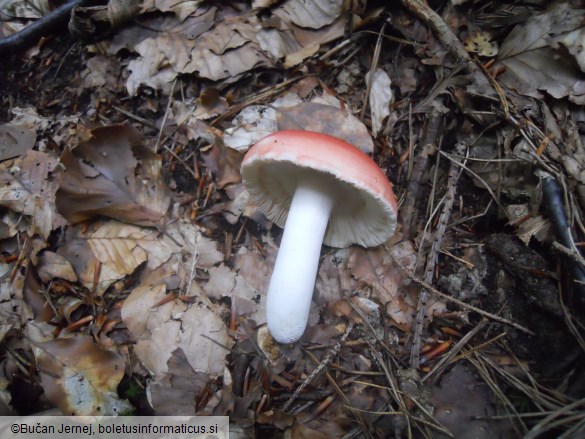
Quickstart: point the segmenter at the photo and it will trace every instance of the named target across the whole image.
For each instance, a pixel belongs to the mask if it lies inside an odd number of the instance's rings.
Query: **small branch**
[[[339,352],[343,343],[349,335],[353,327],[353,322],[350,322],[345,332],[339,341],[335,345],[327,354],[318,366],[305,380],[297,389],[287,402],[284,405],[282,409],[285,413],[289,409],[292,404],[299,396],[308,385],[312,382],[314,378],[318,376],[323,370],[333,359]]]
[[[418,17],[433,29],[440,41],[451,53],[457,57],[458,61],[465,63],[471,70],[478,70],[477,66],[461,42],[445,22],[440,15],[439,15],[426,4],[419,0],[400,0],[403,6]]]
[[[445,234],[447,225],[451,216],[452,207],[455,200],[457,185],[462,169],[455,165],[460,163],[458,160],[451,163],[449,174],[447,191],[439,221],[433,240],[432,246],[427,258],[424,276],[424,281],[429,284],[432,282],[436,265]],[[413,341],[411,351],[410,362],[411,368],[418,369],[420,365],[420,358],[421,338],[424,325],[424,320],[426,308],[429,296],[427,291],[424,287],[420,292],[413,332]],[[457,145],[458,153],[464,155],[466,148],[465,144]]]
[[[408,277],[434,294],[448,301],[456,304],[464,308],[503,324],[511,326],[525,333],[533,336],[536,335],[534,332],[519,324],[498,316],[466,303],[453,297],[441,292],[433,287],[433,286],[425,282],[417,277],[408,270],[398,261],[394,258],[394,262],[406,273]],[[391,254],[389,249],[387,247],[386,249],[390,255]]]
[[[0,39],[0,55],[11,54],[27,48],[34,44],[41,38],[56,30],[69,19],[71,10],[76,7],[83,4],[88,0],[71,0],[53,10],[46,15],[26,27],[18,32]]]

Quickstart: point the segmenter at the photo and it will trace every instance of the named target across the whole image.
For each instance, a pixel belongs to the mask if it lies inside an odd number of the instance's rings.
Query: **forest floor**
[[[585,344],[584,335],[585,261],[580,251],[585,241],[585,51],[585,11],[569,1],[505,3],[481,0],[372,2],[312,0],[198,1],[146,0],[139,8],[134,1],[123,2],[125,15],[112,19],[116,7],[77,8],[71,34],[59,33],[0,59],[0,414],[117,414],[230,415],[230,438],[430,437],[436,438],[585,437]],[[266,328],[265,295],[283,231],[255,209],[241,180],[240,165],[247,150],[267,134],[286,129],[316,131],[342,138],[371,156],[392,183],[399,204],[396,234],[380,247],[323,248],[308,327],[300,341],[288,346],[274,342]],[[17,0],[1,3],[0,37],[26,26],[39,15],[37,3]],[[67,387],[67,379],[86,379],[87,388]]]

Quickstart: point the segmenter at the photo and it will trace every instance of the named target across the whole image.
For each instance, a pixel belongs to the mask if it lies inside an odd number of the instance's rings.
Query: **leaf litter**
[[[566,1],[547,9],[544,4],[508,5],[479,1],[445,3],[434,10],[411,0],[380,8],[340,1],[260,1],[244,4],[152,0],[144,3],[133,23],[98,41],[65,52],[51,42],[32,51],[24,68],[31,85],[20,84],[11,69],[1,73],[15,88],[3,109],[0,131],[0,239],[0,339],[8,352],[0,358],[4,371],[21,370],[0,383],[3,404],[21,408],[17,387],[37,381],[49,401],[65,413],[119,413],[146,406],[160,414],[228,414],[240,436],[331,437],[443,436],[473,434],[508,435],[511,429],[530,438],[547,431],[569,437],[583,427],[580,319],[565,288],[582,259],[579,250],[583,208],[582,135],[584,116],[576,106],[583,99],[582,12]],[[299,345],[278,346],[265,328],[265,296],[281,232],[254,209],[240,180],[239,167],[245,150],[268,133],[293,127],[340,136],[372,156],[389,177],[406,208],[396,236],[378,248],[323,249],[308,330]],[[566,270],[537,255],[557,246],[554,207],[543,205],[539,168],[562,183],[561,211],[567,211],[576,246],[557,250]],[[563,296],[563,306],[535,306],[531,291],[548,298]],[[142,390],[139,397],[123,390],[137,383]],[[30,91],[43,84],[46,90],[32,97]],[[82,376],[86,386],[69,385]]]

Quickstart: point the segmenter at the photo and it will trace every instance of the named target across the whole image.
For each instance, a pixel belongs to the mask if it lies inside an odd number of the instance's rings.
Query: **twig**
[[[488,312],[443,293],[436,289],[431,285],[418,278],[408,270],[398,261],[395,258],[394,261],[407,275],[411,279],[420,285],[428,289],[429,291],[446,300],[456,304],[464,308],[477,313],[485,317],[487,317],[493,320],[510,326],[530,335],[535,335],[534,332],[517,323]],[[385,246],[387,251],[391,256],[390,250]]]
[[[416,212],[416,204],[420,197],[424,172],[427,168],[428,159],[438,145],[440,136],[440,127],[442,126],[443,116],[439,114],[432,114],[427,120],[424,136],[421,143],[422,147],[420,153],[415,157],[412,142],[412,137],[411,117],[409,112],[409,166],[408,175],[409,181],[404,204],[401,210],[401,217],[403,229],[403,235],[408,239],[412,238],[416,225],[415,221],[417,217]]]
[[[494,201],[498,206],[502,212],[506,212],[504,208],[495,194],[488,184],[476,173],[467,167],[466,165],[455,160],[455,158],[449,154],[443,151],[439,151],[440,154],[446,157],[450,160],[456,163],[480,181],[485,188],[492,197]]]
[[[166,108],[157,138],[156,145],[155,143],[154,151],[158,153],[159,147],[168,116],[173,102],[173,96],[177,81],[177,78],[175,78],[169,96]]]
[[[451,349],[448,354],[443,357],[435,365],[421,380],[423,383],[439,370],[445,364],[451,360],[485,325],[487,321],[486,319],[482,319],[478,325],[477,325],[455,344]]]
[[[73,8],[84,4],[88,0],[72,0],[60,6],[18,32],[6,37],[0,39],[0,55],[11,54],[23,50],[37,42],[42,37],[57,29],[68,19]]]
[[[452,53],[458,58],[458,61],[463,62],[473,70],[477,70],[477,66],[468,53],[461,42],[451,30],[442,18],[426,4],[419,0],[399,0],[405,7],[421,19],[434,30],[442,44]]]
[[[297,398],[302,391],[311,383],[313,379],[319,375],[323,370],[333,359],[339,352],[343,343],[349,335],[353,327],[353,322],[349,322],[345,332],[340,339],[334,346],[327,354],[317,367],[304,381],[297,389],[290,398],[283,406],[282,410],[286,412]]]
[[[366,91],[359,118],[363,122],[372,86],[374,79],[375,73],[377,69],[380,56],[381,49],[382,43],[382,38],[386,26],[385,22],[380,30],[374,51],[372,62],[367,81],[366,87]]]
[[[447,225],[455,199],[457,184],[461,171],[460,167],[455,166],[459,162],[453,162],[449,171],[448,186],[442,211],[430,251],[427,258],[424,276],[423,278],[425,282],[430,284],[432,282],[435,268],[443,241]],[[411,349],[410,364],[412,368],[418,369],[420,365],[420,358],[421,338],[424,325],[424,320],[427,302],[429,297],[427,289],[423,288],[420,292],[416,316],[413,329],[413,341]],[[462,144],[457,146],[457,151],[463,155],[466,147]]]
[[[325,375],[330,384],[332,385],[336,392],[344,402],[347,407],[353,407],[351,402],[343,392],[340,387],[336,381],[329,373],[330,372],[325,371]],[[367,425],[361,413],[357,412],[352,412],[357,419],[358,423],[360,424],[361,432],[363,435],[373,439],[373,437],[369,430]],[[319,361],[311,351],[305,351],[307,354],[316,364],[320,364]]]

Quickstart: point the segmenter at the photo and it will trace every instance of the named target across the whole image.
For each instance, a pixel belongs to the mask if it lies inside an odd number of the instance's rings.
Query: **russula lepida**
[[[281,343],[293,343],[303,335],[308,320],[322,244],[340,248],[354,244],[369,247],[381,244],[394,234],[397,214],[396,200],[390,182],[372,159],[352,145],[338,138],[314,132],[290,130],[277,132],[262,139],[247,151],[241,166],[241,175],[252,200],[268,218],[284,229],[283,235],[268,290],[266,307],[268,328],[274,339]]]

